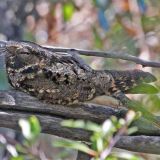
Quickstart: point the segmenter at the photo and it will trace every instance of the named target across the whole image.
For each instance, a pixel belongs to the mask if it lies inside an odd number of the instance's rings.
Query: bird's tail
[[[149,72],[145,72],[140,70],[132,70],[120,71],[110,70],[106,70],[102,72],[106,72],[104,73],[109,74],[113,77],[112,83],[110,87],[110,92],[112,92],[121,91],[121,92],[126,94],[127,93],[135,93],[133,94],[142,93],[157,93],[157,89],[153,86],[146,83],[150,83],[156,81],[156,77],[150,73]]]
[[[124,93],[128,93],[132,92],[133,89],[134,93],[136,93],[136,89],[139,94],[139,92],[143,92],[143,89],[147,90],[146,89],[147,85],[144,84],[150,83],[156,81],[156,77],[150,73],[149,72],[145,72],[140,70],[128,70],[126,71],[108,71],[112,76],[115,82],[115,86]],[[153,88],[149,88],[152,90],[153,92]],[[144,87],[141,87],[142,86]],[[138,87],[140,88],[137,88]]]

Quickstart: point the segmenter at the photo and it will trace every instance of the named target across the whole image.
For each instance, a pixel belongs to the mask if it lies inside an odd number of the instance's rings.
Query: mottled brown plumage
[[[3,49],[6,53],[6,65],[8,76],[9,81],[12,86],[17,89],[28,93],[33,96],[52,104],[70,104],[87,101],[92,99],[97,96],[102,95],[107,95],[114,96],[118,93],[127,93],[131,88],[144,82],[150,82],[155,80],[155,77],[148,73],[137,70],[125,71],[101,70],[97,71],[92,69],[86,64],[83,61],[83,60],[71,51],[67,53],[58,52],[54,52],[48,48],[29,42],[20,42],[10,41],[3,45]]]

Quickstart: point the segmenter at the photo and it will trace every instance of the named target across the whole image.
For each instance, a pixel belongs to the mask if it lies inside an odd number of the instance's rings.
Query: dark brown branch
[[[72,50],[72,53],[88,56],[92,56],[103,57],[107,58],[120,59],[124,60],[131,61],[137,64],[141,64],[144,67],[155,67],[160,68],[160,64],[159,62],[151,61],[147,61],[134,56],[130,55],[126,53],[117,53],[113,52],[97,51],[87,50],[77,49],[65,48],[61,47],[43,46],[48,49],[49,49],[54,52],[71,52]],[[8,42],[6,41],[0,41],[0,47],[4,48],[2,47]]]
[[[116,147],[129,150],[137,152],[142,152],[156,154],[160,154],[160,137],[152,136],[145,136],[141,135],[139,136],[122,136],[118,142],[117,141]],[[125,147],[128,146],[127,148]],[[131,144],[133,145],[130,145]]]
[[[52,47],[46,47],[50,49],[54,52],[68,52],[70,51],[75,52],[76,55],[77,53],[81,55],[90,56],[104,57],[107,58],[120,59],[124,60],[131,61],[137,64],[141,64],[144,67],[155,67],[160,68],[160,63],[158,62],[153,61],[149,61],[143,60],[137,57],[130,55],[126,53],[120,54],[112,52],[99,51],[85,50],[77,49],[61,48],[56,47],[50,48]]]
[[[99,105],[95,104],[79,104],[70,106],[54,105],[46,104],[39,101],[35,98],[28,95],[22,92],[11,90],[9,91],[1,91],[0,94],[0,109],[5,110],[9,110],[22,112],[29,113],[41,114],[45,115],[54,116],[67,119],[81,119],[94,121],[100,123],[101,123],[112,115],[113,115],[119,118],[121,117],[125,117],[126,110],[122,108],[117,109],[112,107]],[[153,126],[144,119],[140,119],[135,121],[134,123],[139,129],[138,134],[151,135],[160,135],[160,129],[157,128]]]
[[[86,131],[79,129],[66,128],[61,126],[60,124],[63,120],[72,118],[77,119],[82,118],[80,119],[91,120],[98,122],[102,122],[106,119],[113,115],[114,115],[120,118],[125,116],[126,110],[122,109],[116,109],[109,107],[97,105],[89,104],[83,104],[74,106],[70,106],[50,105],[40,102],[35,98],[31,97],[24,93],[13,90],[11,91],[0,91],[0,127],[5,127],[15,129],[19,129],[18,124],[18,120],[22,118],[26,118],[34,114],[38,117],[42,126],[42,133],[46,133],[76,140],[89,141],[90,133]],[[160,137],[153,137],[160,135],[160,129],[152,126],[147,121],[143,119],[138,119],[140,120],[135,121],[133,125],[136,125],[139,129],[136,136],[122,136],[120,140],[116,145],[116,147],[136,151],[159,154],[160,152],[160,147],[157,147],[160,141]],[[137,148],[136,144],[135,144],[140,137],[145,138],[143,142]],[[156,143],[149,150],[148,146],[152,144],[152,140]],[[143,135],[152,135],[152,137],[148,136]],[[134,138],[135,143],[132,143]],[[139,136],[142,135],[144,136]]]

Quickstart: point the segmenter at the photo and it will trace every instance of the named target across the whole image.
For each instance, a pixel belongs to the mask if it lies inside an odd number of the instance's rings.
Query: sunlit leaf
[[[23,136],[27,139],[31,139],[32,137],[30,127],[30,125],[28,121],[24,119],[20,119],[19,122],[19,126],[21,127]]]
[[[40,124],[38,120],[35,116],[31,116],[28,120],[24,119],[20,119],[19,122],[19,124],[22,130],[23,135],[26,139],[31,140],[35,139],[39,134],[41,131],[41,129]]]
[[[64,120],[61,124],[62,126],[74,128],[78,128],[87,130],[96,132],[100,132],[101,131],[101,127],[95,123],[91,122],[90,121],[86,122],[83,120]]]
[[[72,17],[74,13],[74,7],[73,3],[67,2],[65,4],[64,2],[63,9],[63,15],[64,21],[69,21]]]
[[[103,142],[103,138],[101,137],[97,139],[97,145],[96,143],[97,147],[98,152],[101,152],[104,148]]]
[[[105,121],[102,126],[102,129],[105,134],[109,133],[112,129],[113,125],[112,121],[109,119]]]
[[[138,86],[137,86],[130,90],[130,93],[137,94],[154,94],[158,93],[158,89],[152,85],[150,84],[142,84]]]
[[[88,147],[88,146],[80,142],[65,140],[60,140],[53,143],[54,148],[55,147],[65,147],[81,151],[87,153],[91,155],[96,155],[96,152]]]
[[[29,119],[30,124],[31,128],[32,135],[35,137],[39,135],[41,131],[41,127],[39,121],[36,116],[31,116]]]
[[[9,160],[25,160],[23,156],[19,156],[15,157],[11,157],[11,159]]]
[[[149,106],[151,111],[159,111],[160,107],[160,96],[158,95],[149,95],[147,99],[147,103],[148,105],[146,106]]]
[[[130,127],[132,128],[128,128],[128,135],[132,134],[138,131],[138,128],[136,127]]]
[[[61,124],[62,126],[74,128],[80,128],[85,129],[85,122],[82,120],[75,120],[77,121],[73,120],[64,120]]]
[[[90,121],[89,120],[86,124],[86,128],[85,129],[90,131],[97,132],[101,132],[102,131],[101,126],[97,124]]]
[[[13,157],[17,157],[18,155],[17,151],[14,145],[12,145],[8,144],[7,147],[7,149],[9,152]]]
[[[140,157],[128,152],[121,152],[117,153],[114,153],[113,155],[124,160],[145,160],[141,157]]]
[[[110,156],[105,159],[106,160],[118,160],[117,157],[111,156]]]

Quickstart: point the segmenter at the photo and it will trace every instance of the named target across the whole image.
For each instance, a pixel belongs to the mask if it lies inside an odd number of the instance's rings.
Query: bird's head
[[[39,48],[39,45],[33,44],[35,43],[23,42],[10,41],[6,42],[0,43],[0,52],[5,54],[7,66],[8,68],[8,66],[15,69],[19,69],[25,66],[31,65],[37,63],[42,59],[42,55]]]
[[[27,54],[25,55],[34,54],[38,54],[38,51],[37,46],[39,47],[39,46],[35,44],[30,42],[23,42],[11,41],[7,41],[9,42],[5,42],[1,43],[0,41],[0,47],[2,51],[9,52],[6,54],[9,54],[13,56],[14,55],[19,55],[24,54],[22,55]]]

